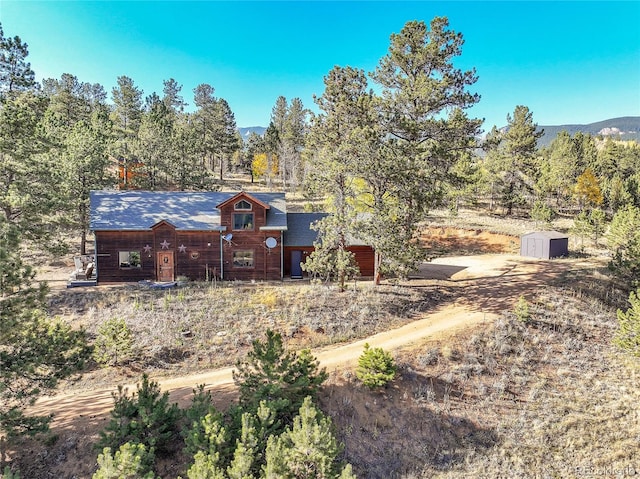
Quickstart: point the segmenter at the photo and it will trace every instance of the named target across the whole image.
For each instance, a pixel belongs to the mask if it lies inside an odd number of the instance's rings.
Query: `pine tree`
[[[630,293],[629,298],[630,307],[624,312],[618,309],[617,315],[619,327],[614,338],[614,343],[622,349],[627,351],[634,356],[640,357],[640,288],[636,291]]]
[[[111,420],[105,429],[100,432],[100,440],[97,446],[116,448],[127,442],[142,444],[159,452],[167,451],[177,434],[177,424],[180,414],[177,404],[169,404],[169,392],[161,393],[157,382],[151,381],[145,373],[136,391],[130,397],[127,390],[119,385],[117,393],[113,393],[114,403],[114,408],[111,412]]]
[[[331,215],[319,220],[315,227],[318,231],[318,239],[314,244],[315,250],[310,256],[304,266],[306,270],[326,278],[334,278],[338,281],[341,292],[345,289],[345,280],[357,273],[353,255],[347,250],[350,238],[356,237],[356,211],[354,207],[357,192],[354,187],[358,170],[354,138],[359,122],[363,115],[361,99],[366,95],[366,79],[363,71],[348,67],[344,68],[335,67],[325,78],[325,93],[315,101],[323,113],[314,119],[309,139],[311,145],[314,150],[313,169],[309,174],[307,188],[314,192],[320,192],[326,197],[327,208]]]
[[[325,417],[314,405],[311,398],[305,398],[299,410],[299,414],[294,419],[292,427],[286,430],[278,437],[273,436],[269,438],[266,453],[266,463],[264,467],[264,478],[269,479],[329,479],[354,477],[350,472],[350,466],[340,467],[337,459],[342,449],[335,437],[330,419]]]
[[[119,161],[123,171],[121,181],[124,188],[136,187],[133,174],[138,164],[138,160],[135,155],[135,145],[142,119],[142,99],[143,91],[136,87],[133,80],[125,75],[117,78],[117,86],[112,89],[112,98],[114,106],[111,116],[116,132],[116,140],[114,152]]]
[[[5,37],[0,23],[0,102],[19,92],[32,89],[35,84],[35,75],[29,63],[26,59],[28,55],[28,45],[21,40],[19,36],[9,37]]]
[[[367,230],[368,238],[380,255],[378,262],[383,273],[405,276],[424,258],[424,253],[417,245],[420,224],[429,209],[440,203],[451,180],[451,169],[460,157],[460,152],[474,149],[481,121],[468,118],[464,111],[479,101],[479,95],[467,91],[478,80],[474,70],[465,71],[455,68],[453,61],[462,53],[463,36],[449,29],[449,21],[443,17],[436,17],[427,25],[420,21],[408,21],[399,33],[391,35],[388,54],[381,59],[371,77],[381,89],[381,95],[368,105],[367,124],[377,124],[378,128],[369,126],[358,134],[372,139],[364,151],[375,158],[366,177],[368,183],[377,185],[372,190],[373,215]],[[372,178],[388,179],[383,187]]]
[[[320,386],[327,378],[327,373],[320,369],[317,361],[307,349],[297,352],[286,351],[283,344],[281,334],[268,330],[264,341],[257,339],[253,341],[253,347],[245,361],[238,363],[237,368],[233,373],[235,383],[239,386],[240,394],[240,404],[247,412],[256,412],[263,400],[276,412],[277,427],[281,427],[285,424],[289,423],[306,396],[315,396]]]
[[[533,192],[537,180],[536,176],[538,171],[535,154],[537,149],[537,140],[544,134],[533,121],[533,113],[525,106],[519,105],[515,108],[513,116],[507,115],[507,130],[494,140],[491,150],[496,150],[492,157],[498,163],[492,168],[501,172],[498,178],[500,187],[501,201],[506,210],[506,215],[511,215],[515,206],[526,204],[527,196]]]
[[[59,380],[67,377],[81,369],[89,355],[84,331],[75,331],[59,321],[51,321],[45,316],[47,291],[45,285],[33,285],[34,271],[22,262],[20,251],[20,235],[16,226],[9,223],[0,214],[0,436],[42,431],[46,428],[50,417],[25,417],[22,412],[26,406],[33,403],[40,395],[52,392]]]
[[[363,352],[359,358],[358,363],[358,367],[356,370],[356,375],[368,388],[373,389],[384,386],[395,378],[396,372],[396,368],[394,360],[392,356],[381,348],[371,348],[366,342]]]
[[[241,429],[241,437],[237,442],[232,461],[227,470],[229,479],[253,479],[257,477],[253,473],[256,469],[255,464],[257,459],[256,455],[260,452],[259,449],[260,443],[254,423],[254,417],[249,413],[243,413],[241,420],[242,424]]]
[[[610,266],[622,278],[630,282],[632,286],[640,281],[640,208],[637,208],[632,205],[627,205],[626,207],[618,211],[614,216],[611,222],[607,238],[608,240],[608,246],[613,256]]]
[[[124,320],[120,318],[111,318],[100,325],[97,332],[97,337],[94,346],[94,357],[98,363],[109,365],[119,365],[131,358],[133,347],[133,339],[131,335],[131,331]]]
[[[154,454],[153,449],[147,451],[146,447],[142,444],[124,443],[112,457],[110,448],[104,448],[101,454],[98,455],[97,462],[99,467],[92,477],[92,479],[154,479],[155,477],[152,471],[149,471],[154,458]]]

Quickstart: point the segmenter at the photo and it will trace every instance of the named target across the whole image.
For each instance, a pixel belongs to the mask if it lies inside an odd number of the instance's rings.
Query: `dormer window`
[[[252,207],[251,203],[245,200],[242,200],[234,204],[234,210],[239,211],[251,211]]]

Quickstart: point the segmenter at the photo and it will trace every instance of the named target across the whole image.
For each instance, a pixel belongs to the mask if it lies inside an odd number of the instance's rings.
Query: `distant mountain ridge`
[[[539,148],[547,146],[552,142],[561,131],[567,131],[572,137],[575,133],[580,132],[594,136],[609,136],[623,140],[633,140],[640,141],[640,116],[628,116],[624,117],[613,118],[588,124],[545,125],[539,125],[537,129],[544,129],[544,135],[539,139],[538,144]],[[266,127],[256,126],[250,127],[237,128],[245,141],[253,131],[261,136],[266,132]]]
[[[254,132],[260,136],[264,136],[263,135],[266,130],[267,129],[265,127],[257,126],[254,126],[250,127],[241,127],[237,129],[245,142],[248,138],[252,132]]]
[[[556,137],[562,131],[567,131],[572,137],[575,133],[580,132],[594,136],[610,136],[622,140],[633,140],[640,141],[640,116],[628,116],[609,119],[589,124],[546,125],[539,125],[538,128],[544,130],[544,134],[538,142],[538,147],[548,146]]]

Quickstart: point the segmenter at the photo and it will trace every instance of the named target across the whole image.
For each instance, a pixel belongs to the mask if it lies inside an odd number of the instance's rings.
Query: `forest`
[[[142,91],[131,77],[121,76],[109,94],[102,85],[84,82],[70,73],[36,82],[26,41],[0,29],[0,396],[0,454],[7,437],[45,430],[49,419],[24,416],[24,408],[82,366],[92,355],[84,332],[46,317],[46,286],[34,284],[34,270],[22,253],[28,250],[55,257],[87,253],[89,192],[101,188],[208,191],[227,189],[241,175],[265,188],[303,198],[304,209],[332,212],[316,225],[319,240],[304,269],[332,276],[343,290],[346,281],[358,275],[347,247],[350,238],[357,234],[376,250],[376,278],[406,278],[428,256],[417,240],[430,212],[438,207],[455,219],[461,208],[474,208],[501,217],[529,218],[546,229],[558,215],[573,219],[572,234],[597,244],[605,238],[615,276],[627,293],[637,286],[640,275],[640,144],[580,133],[560,132],[548,147],[537,148],[541,133],[528,106],[514,105],[514,112],[505,112],[506,128],[486,127],[481,119],[469,117],[466,110],[481,100],[481,92],[473,91],[478,72],[455,67],[464,43],[462,34],[450,29],[447,18],[435,18],[429,23],[412,21],[390,36],[389,50],[370,74],[355,66],[335,67],[324,76],[324,92],[314,100],[319,112],[313,114],[300,98],[279,97],[272,108],[270,124],[263,135],[240,136],[231,106],[204,82],[187,95],[176,78],[165,79],[162,93]],[[261,389],[264,362],[241,370],[242,406],[224,418],[210,411],[207,396],[200,395],[188,414],[207,416],[191,430],[191,452],[198,454],[187,477],[352,477],[351,466],[338,464],[339,450],[326,419],[305,396],[314,397],[323,376],[310,356],[287,356],[274,336],[265,344],[254,342],[254,355],[267,354],[259,348],[271,348],[284,357],[281,375],[297,374],[296,380],[275,392]],[[305,427],[314,429],[328,447],[321,459],[324,476],[295,470],[294,444]],[[160,429],[153,441],[128,443],[118,458],[137,458],[135,477],[154,477],[147,464],[149,448],[162,448]],[[179,416],[147,381],[142,389],[172,427]],[[115,418],[100,442],[116,449],[136,432],[125,433]],[[118,404],[124,416],[137,407],[121,391]],[[117,459],[105,453],[99,461],[106,472]],[[224,420],[232,438],[221,448]],[[629,312],[629,328],[638,326]],[[274,460],[286,456],[287,464]]]

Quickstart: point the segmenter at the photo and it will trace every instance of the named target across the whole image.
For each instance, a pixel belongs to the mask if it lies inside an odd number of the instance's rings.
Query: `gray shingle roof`
[[[90,196],[90,229],[94,231],[103,230],[147,230],[162,220],[172,223],[178,230],[188,230],[203,231],[220,229],[220,213],[215,206],[235,196],[238,192],[169,192],[135,191],[108,191],[91,191]],[[283,229],[287,227],[286,205],[284,193],[251,193],[247,194],[270,206],[267,215],[267,228]]]
[[[317,237],[317,231],[311,228],[312,223],[328,216],[328,213],[287,213],[287,219],[288,229],[284,236],[284,246],[299,247],[312,246]],[[367,245],[363,240],[349,236],[347,239],[350,245],[355,246]]]
[[[288,229],[284,236],[284,246],[299,247],[312,246],[317,237],[317,232],[310,227],[312,223],[327,216],[327,213],[287,213],[287,221]]]

